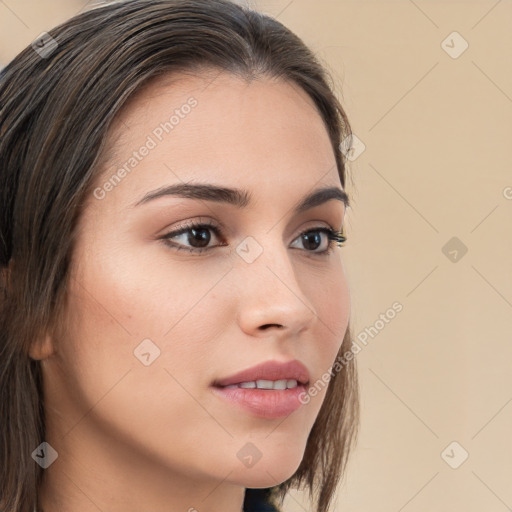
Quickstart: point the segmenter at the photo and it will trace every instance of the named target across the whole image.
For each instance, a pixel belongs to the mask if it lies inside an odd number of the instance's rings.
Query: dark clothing
[[[243,507],[244,512],[281,512],[280,510],[270,503],[269,498],[270,490],[265,488],[261,489],[253,489],[247,488],[246,490],[244,502]]]
[[[282,512],[277,508],[272,505],[268,500],[269,489],[264,488],[262,489],[251,489],[247,488],[246,491],[244,500],[243,507],[244,512]],[[35,507],[34,507],[34,512],[43,512]]]

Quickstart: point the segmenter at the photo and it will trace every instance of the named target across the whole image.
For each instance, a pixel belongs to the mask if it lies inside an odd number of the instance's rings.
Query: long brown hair
[[[29,347],[57,325],[66,294],[68,271],[79,215],[96,179],[111,123],[130,96],[144,84],[162,74],[205,68],[227,71],[248,80],[263,75],[295,82],[311,97],[325,123],[332,144],[341,183],[345,188],[346,175],[345,160],[339,144],[352,134],[348,119],[332,88],[332,80],[322,64],[297,36],[275,19],[225,0],[129,0],[100,6],[83,13],[50,30],[44,45],[27,47],[0,72],[0,511],[32,512],[37,503],[37,491],[44,472],[30,455],[45,439],[45,418],[41,363],[28,356]],[[358,389],[355,360],[351,360],[332,375],[324,402],[309,436],[303,460],[293,477],[270,489],[271,497],[282,501],[290,488],[307,488],[318,512],[326,512],[345,469],[348,454],[357,436],[359,421]],[[348,328],[338,356],[350,350],[352,339]]]

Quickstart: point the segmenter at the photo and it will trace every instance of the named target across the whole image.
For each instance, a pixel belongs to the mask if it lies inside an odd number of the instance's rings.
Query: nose
[[[287,249],[281,246],[272,250],[266,249],[252,264],[240,259],[236,264],[237,281],[239,290],[238,297],[240,297],[238,315],[238,322],[242,330],[251,336],[259,336],[268,331],[275,335],[274,330],[282,331],[281,336],[291,337],[311,327],[317,317],[315,309],[301,286],[301,281],[298,277],[298,271],[291,260]]]

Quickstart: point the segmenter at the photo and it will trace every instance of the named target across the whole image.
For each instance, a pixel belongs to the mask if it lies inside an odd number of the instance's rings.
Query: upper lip
[[[307,384],[309,381],[309,374],[308,370],[304,364],[297,360],[285,362],[281,362],[274,360],[264,362],[225,378],[214,381],[213,386],[227,386],[233,384],[239,384],[243,382],[247,382],[261,380],[290,380],[295,379],[300,384]]]

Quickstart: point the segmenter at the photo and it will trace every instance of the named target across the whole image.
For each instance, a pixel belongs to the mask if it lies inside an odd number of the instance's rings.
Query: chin
[[[280,460],[269,458],[265,463],[262,459],[251,468],[243,469],[239,469],[235,477],[240,485],[250,488],[263,488],[272,487],[280,484],[292,477],[297,470],[301,462],[302,457],[296,459]]]

